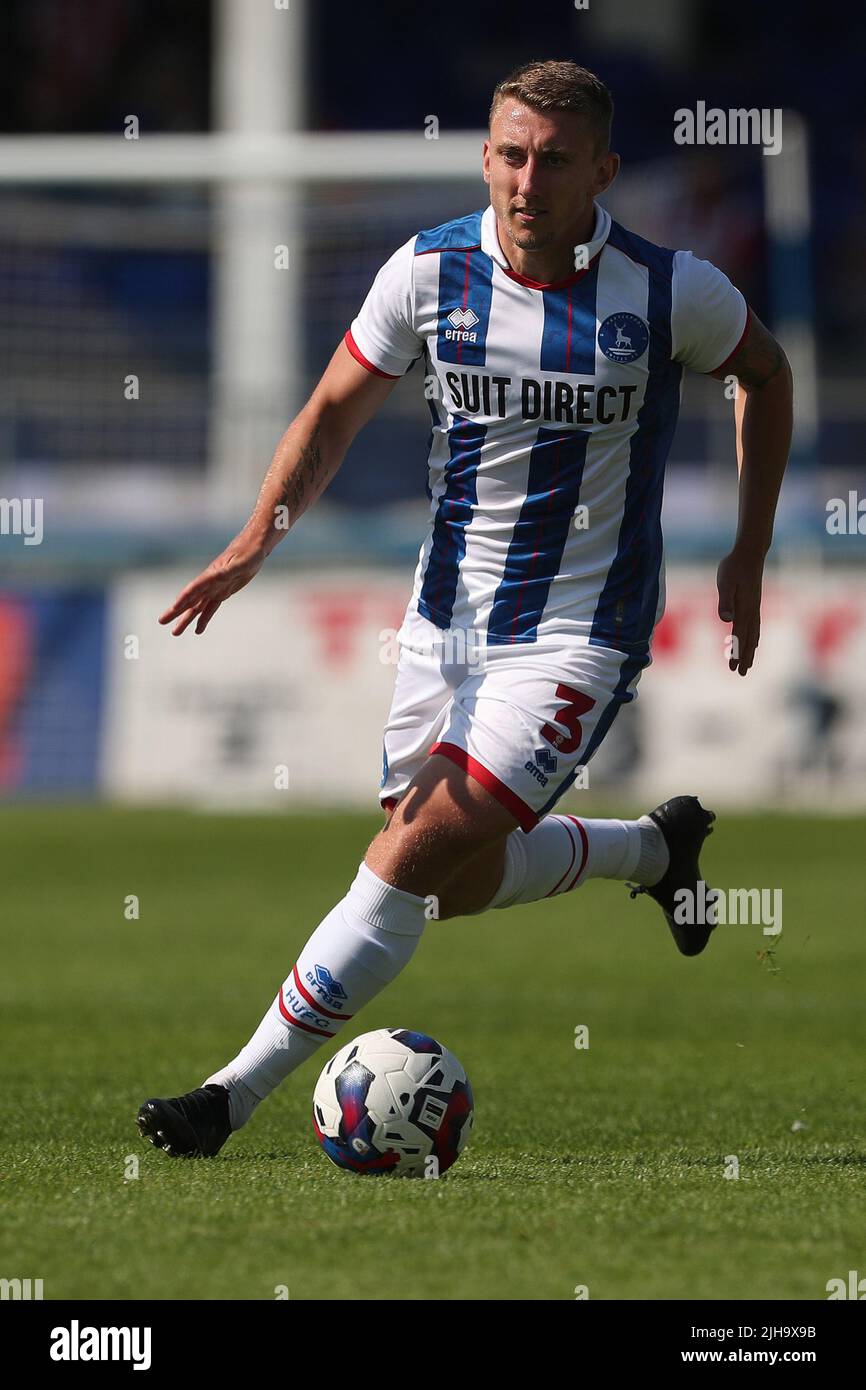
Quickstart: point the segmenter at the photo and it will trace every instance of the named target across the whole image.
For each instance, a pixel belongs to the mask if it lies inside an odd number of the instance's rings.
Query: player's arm
[[[302,514],[316,501],[336,474],[353,439],[384,402],[399,378],[373,372],[358,363],[341,341],[310,399],[280,439],[249,521],[225,549],[195,580],[185,587],[159,620],[162,625],[177,620],[171,632],[179,637],[194,620],[196,634],[202,633],[222,602],[250,582],[273,549]]]
[[[728,666],[743,675],[751,668],[760,633],[760,605],[764,561],[772,540],[775,512],[791,443],[793,411],[793,383],[789,362],[779,343],[751,310],[746,336],[731,359],[711,374],[721,380],[734,376],[738,382],[735,410],[739,480],[738,522],[735,543],[718,568],[719,618],[732,622],[735,642]]]

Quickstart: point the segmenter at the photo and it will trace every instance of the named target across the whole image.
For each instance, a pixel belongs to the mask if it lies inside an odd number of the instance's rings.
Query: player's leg
[[[715,818],[694,796],[679,796],[636,820],[593,819],[549,813],[530,831],[514,830],[506,839],[478,850],[449,880],[437,903],[440,920],[544,900],[572,891],[595,877],[627,882],[634,897],[645,892],[661,906],[679,951],[688,956],[699,954],[706,945],[714,925],[678,921],[678,893],[684,888],[692,890],[702,877],[698,857]]]
[[[697,877],[697,858],[713,817],[692,797],[680,797],[635,820],[589,818],[549,813],[527,832],[518,829],[462,856],[462,863],[448,878],[434,906],[440,920],[538,901],[574,891],[593,877],[627,882],[651,894],[663,907],[668,905],[674,888]],[[376,855],[380,872],[389,878],[399,861],[401,847],[386,844],[386,833],[399,804],[395,800],[385,807],[386,825],[367,853],[367,863]],[[696,954],[705,946],[709,933],[668,922],[683,954]],[[444,817],[455,818],[460,810],[451,799],[447,777],[442,779],[438,792]],[[404,819],[412,826],[412,804],[404,806],[396,826],[405,837]],[[421,780],[411,796],[428,795]]]
[[[364,1006],[386,987],[411,959],[427,922],[439,917],[438,898],[467,856],[474,856],[498,844],[501,864],[504,842],[516,821],[492,795],[446,758],[430,758],[411,785],[386,831],[376,837],[346,896],[332,909],[308,940],[252,1038],[227,1066],[212,1074],[199,1089],[184,1096],[146,1101],[138,1116],[143,1135],[172,1155],[215,1154],[232,1132],[246,1122],[261,1099],[334,1036]]]
[[[403,650],[388,727],[382,800],[394,792],[405,803],[396,823],[358,870],[349,890],[313,932],[252,1037],[232,1061],[209,1077],[200,1088],[183,1096],[146,1101],[138,1114],[142,1134],[173,1155],[217,1153],[231,1131],[245,1123],[261,1099],[325,1043],[404,968],[414,953],[426,923],[438,915],[435,900],[462,862],[505,839],[516,822],[489,793],[445,759],[434,759],[431,772],[426,753],[447,716],[453,689],[436,659]],[[501,873],[489,878],[491,893]]]
[[[678,890],[693,889],[700,877],[699,854],[715,817],[694,797],[681,795],[636,820],[601,820],[549,813],[529,835],[517,830],[506,841],[502,874],[497,890],[479,909],[472,875],[479,872],[473,864],[449,884],[442,905],[442,918],[537,901],[574,891],[593,877],[628,882],[633,897],[642,892],[650,895],[663,909],[678,948],[685,955],[696,955],[704,948],[713,927],[680,923],[675,916]]]
[[[636,820],[587,818],[553,813],[552,808],[596,751],[620,708],[634,696],[641,664],[607,648],[569,649],[554,660],[531,653],[490,663],[486,671],[460,688],[437,748],[482,779],[510,807],[521,825],[501,844],[483,848],[448,881],[439,907],[442,918],[541,900],[575,890],[593,877],[624,881],[658,901],[681,953],[691,955],[704,949],[712,927],[679,924],[674,918],[675,894],[684,887],[693,889],[700,877],[699,854],[713,818],[694,797],[677,797]]]
[[[454,872],[440,897],[440,918],[444,919],[464,915],[471,915],[486,909],[503,881],[509,835],[481,848],[476,854],[467,856],[459,869]],[[387,829],[397,808],[397,802],[395,798],[384,806],[385,822],[383,830]],[[517,831],[512,830],[510,835],[517,835]]]
[[[505,840],[516,824],[512,816],[481,786],[444,758],[429,758],[409,787],[387,829],[375,837],[345,897],[332,909],[305,944],[258,1031],[236,1059],[207,1082],[241,1086],[233,1100],[233,1118],[243,1123],[254,1104],[331,1038],[409,963],[427,923],[439,917],[438,898],[465,860]]]
[[[440,920],[538,901],[573,891],[593,878],[606,878],[635,885],[655,896],[660,884],[666,901],[671,895],[665,884],[673,865],[675,884],[690,881],[691,866],[706,835],[711,813],[704,812],[695,798],[679,798],[636,820],[578,818],[573,815],[548,814],[528,834],[519,829],[466,857],[438,895],[435,910]],[[684,954],[697,954],[700,933],[690,930],[673,932]],[[387,822],[392,818],[393,808],[387,809]]]
[[[485,907],[501,882],[505,858],[505,842],[516,826],[515,816],[488,789],[449,758],[435,754],[427,759],[409,788],[389,814],[386,824],[370,845],[365,858],[366,865],[382,879],[399,888],[425,896],[437,895],[437,903],[429,905],[433,914],[440,916],[439,903],[454,879],[461,881],[461,911]]]
[[[463,915],[473,915],[485,910],[538,901],[573,891],[593,878],[606,878],[652,888],[663,878],[671,858],[663,831],[648,815],[635,820],[592,819],[550,814],[528,833],[515,829],[505,840],[483,848],[451,876],[439,900],[439,916],[444,920]]]

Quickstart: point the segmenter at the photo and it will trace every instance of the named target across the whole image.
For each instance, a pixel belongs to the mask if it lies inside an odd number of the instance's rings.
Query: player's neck
[[[497,219],[496,223],[499,246],[512,271],[525,278],[544,285],[555,284],[576,274],[575,248],[590,242],[594,232],[596,217],[595,205],[591,204],[586,214],[576,226],[564,244],[544,248],[537,251],[523,249],[516,246],[506,234]]]

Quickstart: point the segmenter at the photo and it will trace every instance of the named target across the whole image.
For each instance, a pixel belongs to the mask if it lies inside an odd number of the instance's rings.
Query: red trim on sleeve
[[[437,742],[429,749],[430,755],[440,754],[448,758],[492,794],[514,817],[524,832],[532,831],[539,822],[539,817],[522,799],[485,767],[459,746],[448,742]]]
[[[392,374],[382,371],[371,363],[363,354],[355,342],[350,329],[347,329],[343,340],[351,355],[364,367],[370,372],[380,377],[394,380],[399,379],[399,374]]]
[[[733,350],[728,355],[718,367],[712,369],[712,372],[717,372],[723,370],[741,348],[749,331],[752,315],[751,307],[747,303],[747,313],[744,328],[740,338]]]

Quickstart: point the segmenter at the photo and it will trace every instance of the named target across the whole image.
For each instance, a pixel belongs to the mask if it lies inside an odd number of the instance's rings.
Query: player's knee
[[[365,862],[372,871],[394,886],[422,896],[441,895],[451,881],[464,875],[479,854],[497,842],[498,837],[483,825],[456,824],[450,817],[421,812],[411,817],[402,816],[398,807],[389,822],[375,838],[368,849]]]
[[[483,912],[489,905],[502,881],[507,851],[508,836],[487,846],[479,853],[470,858],[463,868],[450,880],[438,902],[438,915],[441,920]]]
[[[449,867],[458,870],[490,846],[499,842],[511,827],[504,828],[497,820],[492,820],[480,813],[473,814],[473,807],[456,814],[454,807],[431,804],[411,806],[409,793],[405,801],[397,809],[387,829],[393,843],[399,841],[405,852],[418,854],[425,853],[436,856],[446,855]]]
[[[460,877],[477,858],[495,850],[515,827],[516,821],[493,795],[448,759],[433,754],[399,800],[386,826],[381,830],[368,849],[365,862],[370,869],[392,885],[422,896],[442,894],[449,883]]]

